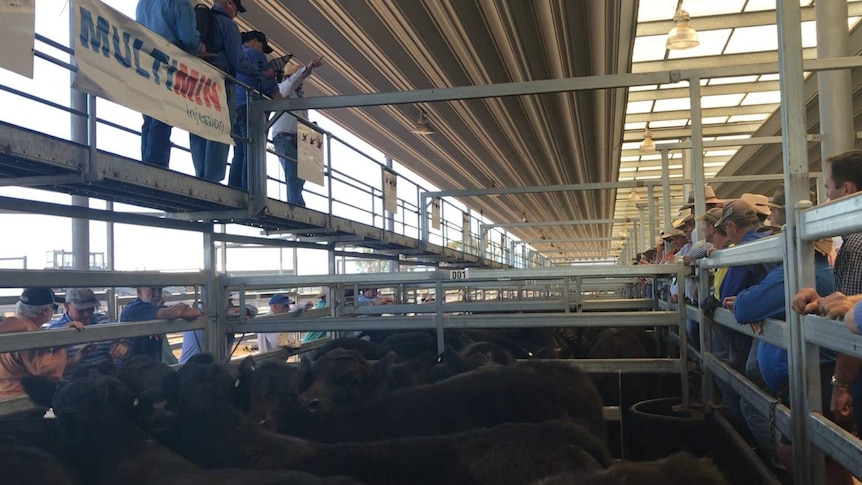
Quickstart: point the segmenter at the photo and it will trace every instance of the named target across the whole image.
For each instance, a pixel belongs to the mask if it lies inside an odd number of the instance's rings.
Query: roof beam
[[[761,64],[778,63],[778,51],[757,52],[696,57],[632,63],[632,73],[643,73],[682,70],[711,69],[734,66],[741,66],[751,64]],[[803,48],[803,60],[812,60],[817,58],[816,48]],[[720,72],[716,77],[722,77]]]
[[[698,17],[691,18],[691,25],[700,31],[759,26],[776,24],[776,13],[774,9],[765,11],[736,13]],[[637,29],[637,36],[665,35],[676,25],[672,18],[667,20],[639,23]],[[862,16],[862,2],[848,2],[849,16]],[[815,7],[801,7],[802,21],[815,21]]]
[[[714,136],[733,135],[750,134],[756,131],[761,125],[761,123],[737,123],[733,124],[712,126],[708,125],[704,126],[703,131],[703,136]],[[661,129],[650,130],[654,140],[687,138],[691,136],[691,131],[689,128]],[[624,142],[639,142],[643,140],[643,130],[629,130],[624,133]]]
[[[772,114],[779,106],[779,104],[760,104],[754,105],[723,107],[702,109],[702,118],[725,116],[730,116],[754,114]],[[691,115],[691,110],[679,110],[675,111],[666,111],[645,113],[631,114],[627,115],[626,119],[626,123],[685,119],[690,119]]]
[[[701,90],[702,96],[758,92],[779,91],[779,81],[757,81],[750,82],[723,84],[702,86]],[[677,88],[657,89],[642,91],[629,91],[628,102],[667,99],[688,99],[690,91],[688,87]]]

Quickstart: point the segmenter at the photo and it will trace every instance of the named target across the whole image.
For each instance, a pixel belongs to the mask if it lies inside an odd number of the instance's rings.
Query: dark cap
[[[36,287],[32,288],[25,288],[19,299],[24,304],[35,306],[42,306],[55,304],[58,301],[50,288],[44,287]]]
[[[722,215],[720,219],[714,223],[714,227],[719,227],[724,223],[728,221],[734,222],[738,224],[747,220],[757,219],[757,213],[753,205],[747,201],[742,199],[738,199],[730,202],[724,206]]]
[[[240,0],[233,0],[236,6],[237,12],[242,13],[248,12],[247,11],[247,9],[242,5],[242,1]]]
[[[285,305],[289,305],[291,302],[288,296],[281,294],[276,294],[271,297],[269,301],[269,305],[279,304],[280,303]]]
[[[705,213],[694,218],[697,221],[706,221],[707,225],[714,226],[721,219],[723,212],[723,208],[716,208],[710,209]]]
[[[273,52],[273,49],[268,45],[268,41],[266,35],[259,31],[251,31],[247,32],[242,32],[242,42],[245,43],[251,40],[257,40],[262,43],[263,47],[263,51],[265,54],[269,54]]]
[[[65,299],[66,303],[72,304],[77,309],[81,309],[96,308],[100,306],[100,302],[96,298],[93,291],[88,288],[71,288],[67,290]]]

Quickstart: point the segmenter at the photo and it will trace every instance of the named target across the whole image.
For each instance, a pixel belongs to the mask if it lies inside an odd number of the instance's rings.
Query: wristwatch
[[[850,388],[850,384],[843,382],[839,380],[833,375],[831,379],[831,386],[837,388],[845,389],[849,389]]]

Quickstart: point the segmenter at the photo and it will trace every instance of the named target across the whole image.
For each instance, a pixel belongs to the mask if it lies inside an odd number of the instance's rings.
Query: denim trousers
[[[209,140],[190,133],[190,146],[193,164],[195,169],[196,176],[214,182],[220,182],[225,178],[229,145]]]
[[[171,148],[170,136],[173,127],[154,118],[144,115],[141,133],[141,161],[164,168],[169,168],[169,164]]]
[[[233,150],[233,156],[227,185],[244,190],[248,190],[248,171],[247,167],[248,153],[248,148],[247,144],[238,139],[234,139],[236,143]],[[234,133],[238,136],[244,138],[248,137],[247,114],[247,104],[236,108],[236,115],[234,119]]]
[[[281,137],[274,140],[275,151],[279,154],[279,159],[284,170],[287,193],[287,202],[294,205],[305,207],[305,202],[302,193],[305,181],[297,176],[297,146],[295,137]]]

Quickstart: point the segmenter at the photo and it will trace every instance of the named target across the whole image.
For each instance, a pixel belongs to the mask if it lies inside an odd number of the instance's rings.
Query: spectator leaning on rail
[[[240,13],[247,12],[240,0],[215,0],[212,8],[214,23],[214,33],[213,37],[215,53],[207,59],[211,64],[231,76],[235,77],[240,73],[245,73],[251,76],[256,76],[257,68],[246,63],[242,55],[242,42],[240,32],[233,20]],[[196,176],[214,182],[219,182],[224,179],[226,170],[229,147],[225,144],[209,140],[194,134],[190,133],[190,149]],[[233,82],[227,81],[225,88],[227,99],[227,104],[231,114],[230,119],[235,120],[235,88]]]
[[[139,0],[136,9],[136,21],[158,34],[176,46],[193,55],[203,55],[205,51],[204,44],[200,42],[200,36],[196,28],[196,17],[190,2],[170,0]],[[170,139],[172,126],[143,114],[143,121],[141,137],[141,161],[165,168],[169,168],[171,145]]]
[[[45,376],[57,381],[62,377],[66,364],[66,349],[61,348],[44,348],[18,351],[0,354],[0,399],[22,394],[23,390],[20,384],[20,378],[32,375]],[[25,289],[19,298],[15,315],[0,321],[0,333],[38,331],[41,325],[50,321],[57,303],[53,291],[49,288],[37,287]],[[66,327],[83,330],[84,325],[77,321],[67,322]]]
[[[125,306],[120,316],[120,322],[129,322],[159,320],[171,320],[181,318],[192,319],[197,318],[202,314],[198,310],[190,307],[186,304],[181,302],[169,307],[162,306],[162,288],[152,287],[138,287],[137,292],[137,299]],[[162,362],[162,341],[164,335],[146,336],[130,338],[130,346],[132,355],[147,355],[157,361]]]
[[[272,126],[271,134],[276,152],[284,170],[287,196],[287,202],[294,205],[305,207],[305,203],[302,193],[305,181],[298,177],[297,171],[298,167],[297,160],[298,149],[297,140],[297,118],[286,112],[276,114],[277,118]],[[305,65],[300,67],[278,84],[279,93],[282,98],[294,99],[303,97],[303,81],[312,74],[313,70],[321,66],[321,57]],[[297,114],[303,117],[307,117],[307,110],[298,110]]]
[[[66,328],[70,322],[76,321],[86,326],[108,323],[111,322],[106,314],[95,310],[101,305],[90,288],[71,288],[66,292],[64,305],[65,311],[63,315],[49,324],[47,329]],[[66,369],[64,375],[68,378],[77,365],[94,365],[106,362],[117,362],[128,354],[129,348],[127,341],[120,340],[68,346],[66,347],[67,357]]]
[[[829,318],[841,318],[850,310],[853,300],[845,295],[862,295],[862,232],[842,236],[843,241],[837,252],[834,267],[834,280],[836,293],[823,297],[813,288],[803,288],[793,297],[792,306],[794,311],[804,314],[811,313],[824,315]],[[823,176],[828,199],[835,200],[859,192],[862,188],[862,150],[852,150],[827,159]],[[852,403],[850,385],[855,379],[862,361],[848,355],[838,354],[833,376],[831,380],[833,387],[830,406],[830,410],[839,420],[846,421],[852,419]]]
[[[245,62],[257,68],[256,75],[241,71],[237,74],[238,80],[244,84],[256,88],[265,95],[276,98],[281,98],[275,79],[277,72],[272,68],[266,69],[268,62],[266,55],[272,53],[273,49],[269,46],[266,35],[259,31],[250,31],[241,33],[242,44],[242,55]],[[247,114],[248,94],[245,88],[238,85],[235,90],[236,100],[236,112],[234,122],[234,129],[237,136],[228,182],[229,186],[246,190],[248,186],[247,173],[248,145],[239,138],[248,138]]]
[[[737,296],[734,306],[734,316],[739,324],[750,324],[753,334],[762,334],[762,321],[768,319],[784,320],[786,309],[784,286],[784,265],[778,265],[768,273],[759,284],[743,290]],[[789,371],[787,351],[763,340],[757,340],[756,363],[746,370],[746,376],[758,386],[767,388],[784,402],[789,403],[789,391],[788,387]],[[775,459],[774,423],[770,423],[755,407],[743,399],[740,404],[749,429],[767,459]],[[816,242],[815,263],[815,271],[817,290],[825,294],[831,293],[834,289],[832,268],[828,265],[828,256],[832,250],[831,238]],[[825,402],[831,397],[830,377],[835,361],[835,353],[821,348],[820,358],[822,379],[821,383]],[[784,446],[780,455],[784,466],[789,468],[790,449]],[[834,474],[842,471],[833,469]]]

